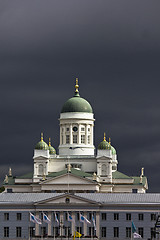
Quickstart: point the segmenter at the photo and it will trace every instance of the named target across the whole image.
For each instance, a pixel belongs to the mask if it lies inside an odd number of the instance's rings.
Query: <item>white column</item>
[[[78,124],[78,144],[81,144],[81,126],[82,125]]]
[[[70,124],[70,144],[74,144],[73,143],[72,130],[72,124]]]
[[[65,125],[63,125],[63,144],[66,144],[66,140],[65,129]]]
[[[62,125],[60,125],[60,146],[62,143]]]
[[[87,224],[85,223],[83,223],[84,232],[84,236],[88,235],[87,234]],[[87,212],[84,212],[84,217],[87,218]]]
[[[85,128],[85,143],[87,146],[88,142],[88,125],[86,123]]]
[[[72,212],[72,219],[73,217],[72,226],[72,236],[74,236],[75,228],[75,212]]]
[[[60,236],[64,235],[63,232],[64,228],[63,230],[64,219],[63,212],[60,212]]]
[[[90,125],[90,133],[91,131],[90,140],[90,144],[93,145],[93,125]]]
[[[96,212],[96,235],[98,238],[99,240],[100,238],[100,213],[98,212]]]
[[[40,235],[39,232],[39,224],[35,224],[35,233],[36,237],[38,235]],[[36,212],[36,217],[39,218],[39,212]]]
[[[51,212],[48,212],[48,217],[51,221],[51,224],[48,224],[48,236],[51,236],[52,235],[51,231],[52,223],[52,218],[51,220],[52,216]]]

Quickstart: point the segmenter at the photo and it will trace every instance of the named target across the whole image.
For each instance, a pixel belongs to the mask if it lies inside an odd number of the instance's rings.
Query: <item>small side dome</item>
[[[51,155],[55,155],[56,153],[56,152],[55,148],[51,146],[51,139],[49,137],[49,145],[48,146],[49,152]]]
[[[112,146],[111,145],[111,150],[113,155],[116,155],[116,149]]]
[[[104,140],[98,145],[98,149],[101,150],[111,150],[113,155],[116,155],[116,149],[112,146],[111,145],[111,140],[109,137],[109,142],[106,141],[105,132],[104,134]]]
[[[98,145],[98,149],[101,150],[111,150],[111,146],[110,143],[107,142],[105,136],[105,132],[104,135],[104,140]]]
[[[71,98],[67,100],[64,104],[62,108],[61,113],[72,112],[80,112],[93,113],[92,107],[91,107],[90,103],[83,98],[80,97],[78,88],[79,88],[78,82],[78,78],[76,78],[75,93],[75,95]]]
[[[49,149],[48,144],[43,141],[43,133],[41,133],[41,141],[40,141],[36,144],[35,149],[40,150],[48,150]]]

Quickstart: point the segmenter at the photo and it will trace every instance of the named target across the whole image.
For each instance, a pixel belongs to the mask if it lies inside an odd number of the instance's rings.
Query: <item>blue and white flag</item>
[[[133,234],[133,238],[142,238],[141,235],[135,232]]]
[[[58,224],[59,222],[59,221],[56,213],[54,213],[55,215],[55,220]]]
[[[96,229],[96,225],[94,215],[92,213],[92,220],[95,231]]]
[[[30,221],[31,221],[37,224],[42,224],[41,220],[37,217],[35,216],[31,213],[30,214]]]
[[[51,221],[46,214],[43,213],[43,222],[45,222],[49,224],[51,224]]]
[[[132,220],[132,233],[135,233],[136,232],[136,228]]]
[[[74,222],[74,220],[72,216],[68,213],[68,221],[73,222]]]
[[[88,224],[91,224],[91,222],[86,218],[82,215],[80,213],[80,222],[84,222]]]

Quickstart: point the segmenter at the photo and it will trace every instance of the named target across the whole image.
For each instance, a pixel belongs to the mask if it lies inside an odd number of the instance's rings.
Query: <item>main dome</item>
[[[91,107],[90,103],[83,98],[79,97],[81,96],[75,96],[71,98],[66,101],[62,108],[61,113],[72,112],[82,112],[93,113],[92,107]]]
[[[71,98],[67,100],[64,104],[62,108],[61,113],[72,112],[80,112],[93,113],[93,110],[89,102],[83,98],[80,97],[78,89],[79,85],[78,87],[78,81],[76,78],[76,82],[75,89],[76,87],[75,95]]]

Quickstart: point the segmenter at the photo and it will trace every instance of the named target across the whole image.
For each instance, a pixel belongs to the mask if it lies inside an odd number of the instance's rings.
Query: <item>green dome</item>
[[[49,148],[47,144],[48,143],[46,143],[42,140],[40,141],[36,144],[35,149],[42,150],[48,150]]]
[[[53,148],[55,147],[49,146],[49,153],[52,154],[56,154],[56,150]]]
[[[111,145],[112,154],[115,155],[116,155],[116,149],[112,146]]]
[[[107,149],[111,150],[111,145],[105,140],[104,140],[98,145],[98,149],[101,150],[109,150]]]
[[[90,103],[83,98],[80,97],[79,93],[75,93],[75,96],[71,98],[66,101],[62,108],[61,113],[72,112],[82,112],[93,113],[92,107],[91,107]]]

